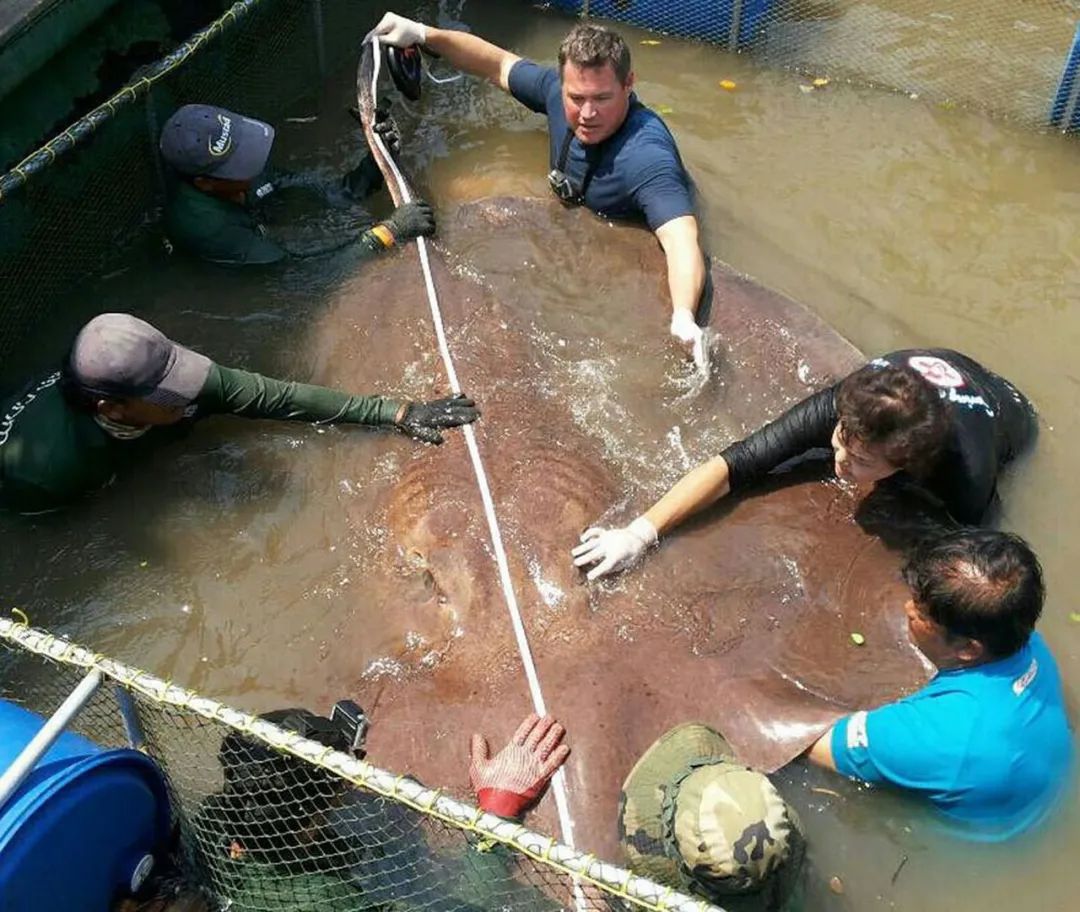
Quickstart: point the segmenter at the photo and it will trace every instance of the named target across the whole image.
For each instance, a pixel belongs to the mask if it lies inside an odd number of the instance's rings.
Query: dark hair
[[[581,68],[601,67],[610,63],[620,83],[625,85],[631,69],[630,51],[625,41],[619,34],[601,26],[589,24],[577,24],[561,42],[558,57],[560,76],[567,61]]]
[[[1026,643],[1040,616],[1044,598],[1044,585],[1039,561],[1027,543],[1017,535],[987,529],[965,528],[948,532],[919,544],[904,568],[904,579],[911,588],[914,601],[933,621],[943,626],[950,635],[969,637],[982,643],[992,657],[1003,658],[1013,654]]]
[[[889,366],[882,368],[868,365],[843,379],[837,394],[837,406],[843,439],[854,439],[863,444],[879,447],[888,462],[916,477],[924,477],[931,472],[946,442],[950,424],[948,411],[937,390],[912,368]]]

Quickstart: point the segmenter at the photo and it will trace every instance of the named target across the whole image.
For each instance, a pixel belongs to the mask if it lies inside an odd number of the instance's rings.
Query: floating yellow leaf
[[[728,79],[724,79],[719,81],[719,86],[725,90],[729,91],[733,91],[736,87],[736,83],[733,81]]]
[[[144,568],[148,566],[148,561],[144,560],[141,560],[139,564],[140,568]]]
[[[662,115],[669,115],[674,113],[674,109],[669,106],[665,105],[659,105],[656,110]]]
[[[661,44],[661,41],[653,39],[645,39],[640,41],[640,44],[646,46],[657,46]]]
[[[812,80],[812,85],[819,88],[829,84],[829,79],[825,77],[819,77]]]
[[[1076,623],[1080,623],[1080,612],[1071,612],[1069,616],[1070,620]]]
[[[865,637],[861,633],[857,632],[853,632],[849,635],[852,641],[855,645],[861,646],[865,644]]]

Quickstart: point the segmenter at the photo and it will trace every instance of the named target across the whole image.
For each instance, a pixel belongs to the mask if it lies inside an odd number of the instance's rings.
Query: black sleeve
[[[778,418],[756,431],[748,437],[729,446],[721,454],[728,466],[730,487],[733,491],[759,480],[783,463],[812,449],[829,447],[833,430],[837,421],[836,394],[838,384],[811,395],[791,408]]]

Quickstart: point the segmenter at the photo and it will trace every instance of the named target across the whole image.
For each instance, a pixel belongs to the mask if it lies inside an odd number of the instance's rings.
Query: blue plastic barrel
[[[730,39],[735,0],[590,0],[588,11],[591,18],[621,21],[650,30],[727,45]],[[741,4],[737,46],[741,49],[749,45],[757,35],[775,0],[744,0]],[[553,6],[567,12],[580,13],[583,8],[582,0],[551,0]]]
[[[138,868],[146,856],[160,852],[166,845],[170,827],[168,798],[161,772],[153,761],[133,749],[107,750],[74,733],[64,732],[0,811],[0,910],[7,912],[107,912],[118,895],[129,893]],[[45,722],[40,716],[0,699],[0,770],[8,767]]]

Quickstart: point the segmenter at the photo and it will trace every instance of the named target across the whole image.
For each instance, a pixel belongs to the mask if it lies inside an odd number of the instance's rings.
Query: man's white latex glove
[[[649,547],[658,541],[658,531],[645,516],[641,516],[624,528],[608,529],[597,527],[590,528],[581,537],[581,543],[571,551],[575,566],[580,567],[596,564],[587,574],[587,579],[591,581],[608,574],[624,569],[640,560]]]
[[[369,40],[372,36],[376,36],[380,43],[403,48],[418,44],[425,45],[427,38],[427,33],[425,25],[388,11],[374,28],[365,37],[365,41]]]
[[[707,352],[706,337],[703,330],[696,322],[694,314],[690,310],[683,308],[678,308],[673,311],[670,329],[670,333],[683,345],[692,356],[695,364],[698,368],[704,370],[707,366]]]

